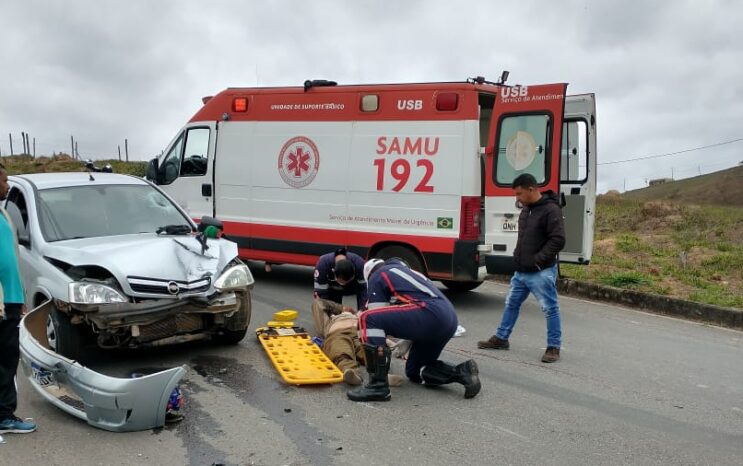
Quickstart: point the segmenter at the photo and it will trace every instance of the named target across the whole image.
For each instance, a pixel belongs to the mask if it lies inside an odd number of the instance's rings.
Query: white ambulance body
[[[314,265],[319,256],[343,245],[365,257],[402,257],[413,267],[457,290],[472,289],[480,283],[486,267],[489,273],[511,273],[518,212],[510,183],[521,173],[532,173],[540,183],[540,189],[564,193],[567,243],[560,260],[587,264],[591,256],[596,180],[595,106],[593,94],[565,97],[566,84],[511,86],[481,82],[337,86],[325,81],[308,81],[303,88],[232,88],[204,100],[204,105],[177,135],[160,158],[151,160],[147,175],[197,219],[210,214],[225,222],[225,235],[237,242],[244,260]]]

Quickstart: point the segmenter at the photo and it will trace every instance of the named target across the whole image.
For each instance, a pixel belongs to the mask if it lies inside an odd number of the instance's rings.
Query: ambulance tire
[[[460,292],[467,292],[473,290],[481,285],[484,281],[458,281],[442,280],[442,283],[446,286],[448,290],[459,293]]]
[[[408,264],[408,266],[414,270],[424,274],[426,273],[421,260],[417,253],[407,247],[399,245],[393,245],[382,248],[375,256],[375,257],[386,260],[392,258],[397,258],[401,259]]]

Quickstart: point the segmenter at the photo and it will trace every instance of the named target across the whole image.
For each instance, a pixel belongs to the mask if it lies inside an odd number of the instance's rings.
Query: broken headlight
[[[228,268],[216,281],[214,285],[219,292],[232,291],[243,289],[253,284],[254,280],[248,267],[242,263]]]
[[[69,284],[69,302],[72,304],[104,304],[123,303],[128,302],[126,298],[114,288],[99,283],[81,282],[74,282]]]

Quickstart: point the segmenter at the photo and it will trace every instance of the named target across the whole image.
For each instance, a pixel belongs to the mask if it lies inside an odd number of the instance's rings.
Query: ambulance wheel
[[[450,291],[455,292],[467,292],[472,290],[476,288],[481,285],[484,281],[460,281],[442,280],[442,282]]]
[[[417,253],[404,246],[396,245],[392,245],[382,248],[375,256],[375,257],[386,260],[392,258],[397,258],[401,259],[407,263],[411,269],[425,274],[425,271],[422,262]]]

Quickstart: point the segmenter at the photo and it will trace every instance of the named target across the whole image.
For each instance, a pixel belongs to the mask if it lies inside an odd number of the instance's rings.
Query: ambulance
[[[204,104],[175,136],[161,156],[150,161],[146,175],[197,220],[206,214],[221,219],[227,237],[238,243],[241,258],[275,264],[314,265],[319,256],[343,246],[365,258],[400,257],[422,273],[456,291],[474,290],[487,273],[509,274],[513,271],[512,256],[517,238],[519,206],[515,204],[511,182],[522,173],[534,174],[542,191],[552,190],[562,196],[567,239],[560,261],[587,264],[591,260],[596,186],[596,127],[594,94],[566,96],[567,84],[506,85],[507,71],[495,83],[478,76],[461,82],[361,85],[341,85],[329,80],[307,80],[303,86],[268,88],[230,88],[202,100]]]

